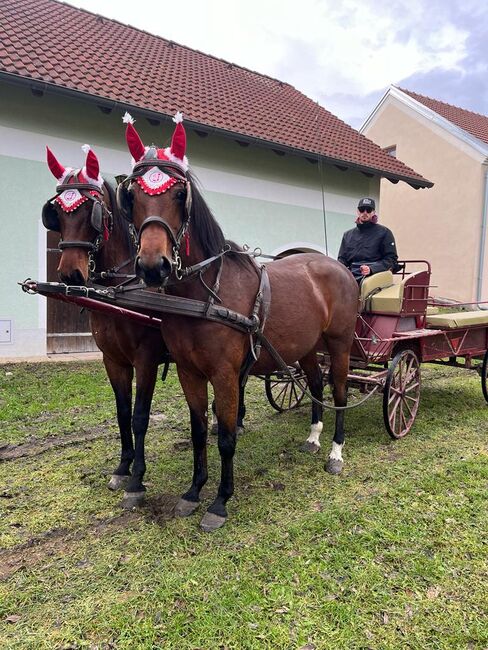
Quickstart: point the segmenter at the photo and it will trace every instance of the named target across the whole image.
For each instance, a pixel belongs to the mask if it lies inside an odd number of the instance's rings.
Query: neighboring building
[[[463,301],[488,301],[488,117],[392,86],[388,90],[362,126],[360,132],[373,140],[392,155],[396,155],[435,183],[434,188],[429,192],[416,193],[404,184],[393,189],[389,184],[381,184],[381,215],[395,231],[400,258],[429,259],[433,269],[431,294]]]
[[[379,198],[380,177],[405,182],[418,189],[432,184],[288,84],[55,0],[3,0],[0,5],[0,172],[2,195],[2,250],[0,296],[0,358],[90,348],[86,331],[69,331],[63,338],[63,321],[49,318],[48,300],[23,294],[16,283],[26,278],[54,279],[55,265],[46,263],[47,236],[40,219],[42,204],[53,194],[55,183],[45,163],[45,144],[49,145],[62,164],[80,167],[84,158],[79,145],[90,143],[100,159],[103,176],[129,172],[130,158],[126,148],[122,115],[128,109],[137,120],[136,126],[145,143],[167,144],[172,132],[172,116],[179,109],[185,116],[190,164],[203,184],[205,195],[228,237],[275,254],[289,250],[314,250],[336,255],[343,231],[352,226],[357,199],[364,194]]]

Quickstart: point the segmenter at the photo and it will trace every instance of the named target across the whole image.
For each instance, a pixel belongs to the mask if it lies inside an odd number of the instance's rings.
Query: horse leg
[[[314,399],[322,403],[323,395],[323,380],[322,373],[317,358],[317,353],[314,351],[299,361],[300,366],[306,375],[310,392]],[[310,435],[302,445],[301,450],[313,453],[317,453],[320,448],[320,437],[323,427],[323,409],[322,405],[312,401],[312,405]]]
[[[226,503],[232,495],[234,491],[233,460],[235,451],[237,434],[236,435],[237,414],[239,403],[239,392],[238,377],[231,368],[227,373],[220,368],[219,376],[213,378],[213,386],[215,395],[218,423],[218,446],[221,459],[221,479],[218,490],[217,496],[206,512],[201,522],[201,526],[204,531],[209,532],[217,529],[224,525],[227,519]]]
[[[239,400],[237,418],[237,426],[236,431],[237,435],[244,433],[244,419],[246,412],[245,402],[244,400],[245,388],[247,381],[242,386],[239,382]]]
[[[108,485],[109,489],[113,490],[117,490],[125,486],[130,477],[130,466],[134,457],[134,451],[131,426],[132,386],[133,370],[132,366],[122,366],[114,362],[104,355],[103,360],[115,396],[117,417],[120,434],[121,446],[121,453],[120,462],[118,466],[114,471]]]
[[[245,388],[245,384],[239,386],[239,403],[237,421],[237,435],[244,433],[244,418],[246,413],[246,409],[244,399]],[[211,431],[212,435],[218,435],[218,423],[216,414],[215,399],[212,402],[212,426]]]
[[[142,482],[146,470],[145,457],[145,436],[148,428],[151,404],[157,376],[158,367],[154,364],[138,364],[136,368],[136,393],[132,418],[132,429],[135,441],[134,463],[132,469],[132,475],[125,489],[122,506],[126,508],[131,508],[140,505],[144,500],[146,489]]]
[[[178,368],[178,374],[190,411],[191,432],[192,440],[194,465],[192,483],[190,489],[181,496],[175,508],[175,516],[180,517],[189,516],[198,508],[200,501],[200,491],[208,479],[207,458],[207,440],[208,418],[207,414],[208,402],[208,386],[206,378],[183,371]]]
[[[331,364],[331,376],[333,387],[333,393],[334,403],[336,407],[342,407],[347,405],[347,378],[349,367],[349,357],[350,345],[343,340],[327,338],[327,346],[329,351]],[[344,443],[345,436],[344,429],[344,410],[336,411],[335,424],[335,431],[332,444],[332,448],[327,462],[324,469],[331,474],[338,474],[342,471],[343,465],[342,450]]]

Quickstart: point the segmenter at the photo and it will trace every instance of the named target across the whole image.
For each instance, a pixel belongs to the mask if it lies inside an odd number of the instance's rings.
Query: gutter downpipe
[[[481,303],[482,297],[481,297],[483,286],[484,260],[488,221],[488,158],[484,163],[485,168],[484,183],[484,194],[482,211],[479,256],[479,262],[477,284],[477,301]]]

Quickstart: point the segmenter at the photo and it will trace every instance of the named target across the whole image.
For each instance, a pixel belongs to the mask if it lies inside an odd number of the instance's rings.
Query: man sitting
[[[344,233],[338,256],[339,261],[351,270],[358,283],[365,277],[386,270],[396,271],[398,267],[398,259],[394,237],[390,229],[377,223],[378,217],[375,211],[375,203],[374,199],[367,197],[360,199],[357,210],[356,227]]]

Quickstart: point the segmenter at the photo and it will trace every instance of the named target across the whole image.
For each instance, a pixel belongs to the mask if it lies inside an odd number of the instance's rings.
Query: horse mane
[[[193,173],[188,170],[186,174],[191,186],[192,203],[190,213],[191,220],[190,225],[191,236],[194,237],[204,256],[207,258],[217,255],[226,247],[230,247],[231,250],[228,256],[236,260],[237,262],[257,268],[255,261],[247,255],[242,255],[238,253],[243,249],[234,242],[226,239],[221,227],[215,218],[210,208],[203,197],[199,181]]]
[[[125,240],[127,250],[127,254],[132,256],[136,254],[136,247],[131,236],[129,228],[129,224],[126,219],[123,218],[118,207],[116,196],[116,188],[112,182],[104,178],[104,185],[107,191],[109,198],[113,220],[113,228],[115,232],[120,232],[123,240]]]

